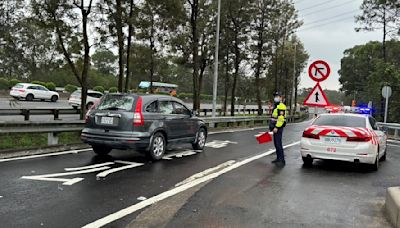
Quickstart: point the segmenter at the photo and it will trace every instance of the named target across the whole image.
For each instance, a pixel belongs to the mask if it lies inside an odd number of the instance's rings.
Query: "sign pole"
[[[386,99],[385,110],[384,123],[387,123],[388,106],[389,96],[389,91],[387,88],[386,93]]]

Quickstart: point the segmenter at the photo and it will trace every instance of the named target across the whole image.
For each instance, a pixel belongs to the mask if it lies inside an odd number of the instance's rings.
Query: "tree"
[[[55,1],[37,0],[32,0],[33,13],[44,28],[50,28],[54,29],[58,44],[61,51],[73,74],[81,86],[82,90],[81,99],[81,118],[82,120],[86,112],[86,103],[88,86],[87,82],[90,65],[90,49],[88,31],[89,16],[92,11],[92,0],[89,0],[87,4],[84,3],[87,1],[79,0],[70,1],[66,0]],[[74,24],[81,24],[81,27],[77,28]],[[79,61],[82,65],[78,66]],[[75,59],[74,56],[80,56]]]
[[[371,31],[378,30],[382,29],[383,33],[382,46],[382,50],[384,61],[387,61],[387,55],[386,44],[387,36],[393,34],[399,30],[393,28],[396,21],[396,15],[397,7],[393,7],[395,1],[389,0],[364,0],[361,6],[362,15],[356,17],[356,21],[362,25],[362,27],[356,28],[357,32],[362,30],[367,31]]]
[[[106,49],[97,49],[93,55],[91,56],[93,63],[94,68],[98,70],[103,74],[110,75],[110,74],[114,74],[115,66],[116,61],[118,57],[114,55],[115,54],[111,51]]]
[[[400,103],[396,102],[400,97],[399,93],[400,89],[398,86],[400,82],[399,77],[400,59],[397,53],[400,51],[400,41],[387,41],[387,59],[385,63],[382,51],[382,42],[370,42],[364,45],[359,45],[345,51],[344,56],[341,61],[341,68],[339,72],[340,77],[339,81],[341,82],[342,86],[341,90],[345,92],[346,96],[356,99],[358,104],[366,104],[370,101],[372,101],[374,105],[378,119],[382,119],[378,114],[383,114],[381,90],[384,85],[390,85],[393,89],[393,94],[390,100],[390,115],[391,121],[400,121],[400,117],[398,113],[400,110]]]
[[[225,7],[227,7],[228,27],[232,35],[233,40],[232,47],[232,52],[234,56],[233,68],[234,68],[232,85],[231,96],[231,116],[234,116],[235,112],[235,96],[240,67],[241,64],[245,57],[244,53],[244,49],[247,44],[248,37],[249,33],[250,20],[249,15],[249,6],[252,1],[238,0],[229,1]]]
[[[125,25],[124,21],[126,16],[124,0],[102,0],[97,4],[102,14],[106,15],[107,20],[101,22],[106,25],[99,28],[102,35],[108,34],[112,37],[116,37],[117,44],[118,50],[118,89],[121,93],[123,90],[124,68],[125,51],[124,53],[124,34],[123,30]],[[104,28],[108,28],[108,31],[104,31]],[[102,40],[107,40],[108,37],[106,38]]]

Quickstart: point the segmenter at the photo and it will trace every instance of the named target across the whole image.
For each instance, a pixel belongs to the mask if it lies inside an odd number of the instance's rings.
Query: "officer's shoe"
[[[276,164],[276,166],[280,167],[284,167],[286,164],[286,162],[284,161],[278,161],[274,164]]]
[[[279,160],[277,159],[274,160],[270,163],[274,163],[272,164],[279,162]]]

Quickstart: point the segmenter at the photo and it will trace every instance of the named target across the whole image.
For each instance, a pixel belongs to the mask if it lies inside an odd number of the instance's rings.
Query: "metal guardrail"
[[[55,109],[0,109],[0,116],[11,116],[20,115],[24,116],[25,121],[30,121],[30,116],[35,115],[52,115],[54,120],[59,120],[61,115],[71,115],[75,114],[80,115],[80,109],[62,108],[57,108]],[[235,109],[235,114],[247,114],[249,115],[254,114],[254,115],[258,113],[258,109]],[[205,117],[211,115],[213,109],[199,109],[199,116]],[[224,110],[220,109],[217,109],[216,112],[218,116],[222,116]],[[270,113],[270,109],[263,109],[263,113],[268,114]],[[227,114],[229,114],[231,110],[227,108]]]
[[[395,139],[399,139],[400,138],[399,136],[400,124],[396,123],[386,123],[378,122],[377,124],[382,130],[386,131],[389,135],[389,136],[393,136]]]
[[[75,121],[63,121],[41,122],[24,121],[18,122],[0,122],[0,134],[17,133],[48,133],[48,145],[54,145],[58,144],[58,133],[65,132],[78,132],[82,130],[85,126],[85,122],[82,120],[77,120]],[[228,127],[235,125],[239,125],[242,123],[247,123],[253,122],[267,125],[270,117],[264,116],[257,116],[255,117],[219,117],[213,118],[209,117],[201,118],[211,127],[216,127],[223,123]],[[293,119],[299,118],[299,116],[287,118],[289,123],[295,120]]]
[[[54,116],[54,120],[59,120],[59,116],[61,115],[70,114],[80,114],[80,110],[76,109],[72,109],[68,108],[69,109],[0,109],[0,116],[9,116],[20,115],[24,116],[24,121],[28,121],[30,120],[30,116],[35,115],[52,115]]]

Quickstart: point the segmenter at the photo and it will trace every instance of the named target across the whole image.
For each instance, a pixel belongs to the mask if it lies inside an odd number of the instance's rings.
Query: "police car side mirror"
[[[198,116],[198,111],[196,110],[192,110],[191,113],[192,118],[194,116]]]

